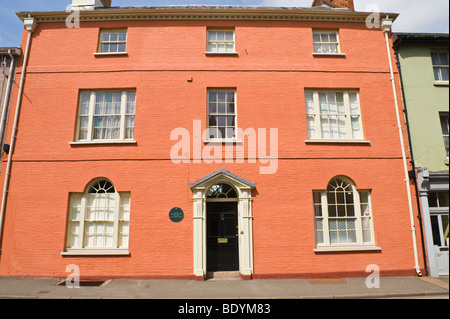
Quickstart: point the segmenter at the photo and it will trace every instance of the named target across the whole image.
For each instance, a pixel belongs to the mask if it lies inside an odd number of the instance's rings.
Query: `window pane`
[[[321,33],[321,41],[324,42],[329,42],[329,34],[327,33]]]
[[[308,139],[312,139],[316,138],[315,125],[315,118],[312,116],[308,116],[307,119],[307,125],[308,135]]]
[[[126,52],[126,44],[124,43],[122,43],[118,45],[118,52]]]
[[[442,131],[443,135],[449,135],[449,116],[448,114],[446,115],[441,115],[440,118]]]
[[[120,33],[119,34],[119,41],[126,41],[127,35],[127,33],[126,32],[122,32]]]
[[[217,32],[213,31],[208,31],[208,39],[209,41],[213,41],[217,39]]]
[[[441,68],[434,68],[434,72],[435,80],[438,81],[442,81]]]
[[[439,53],[439,64],[442,65],[446,65],[450,64],[448,62],[448,54],[444,52],[440,52],[442,53]]]
[[[319,33],[313,33],[313,42],[316,43],[321,42],[321,38]]]
[[[439,57],[438,53],[431,53],[432,63],[434,65],[440,65],[439,61]]]
[[[439,224],[438,220],[439,216],[431,216],[431,224],[432,228],[433,240],[434,245],[441,246],[441,242],[440,233]]]
[[[115,32],[114,32],[110,34],[110,41],[114,41],[117,42],[118,40],[118,38],[119,34]]]
[[[215,52],[216,50],[216,44],[214,43],[208,43],[207,46],[207,52]]]
[[[439,191],[438,196],[439,207],[449,207],[449,193],[447,192],[440,192]]]
[[[330,33],[329,36],[330,42],[337,42],[337,34],[335,33]]]
[[[449,68],[444,68],[446,67],[442,68],[441,67],[441,72],[442,80],[445,81],[449,81]]]

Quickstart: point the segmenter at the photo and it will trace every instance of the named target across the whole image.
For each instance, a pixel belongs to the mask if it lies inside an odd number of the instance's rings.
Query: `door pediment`
[[[220,169],[200,179],[193,183],[189,183],[189,187],[193,190],[197,188],[202,188],[210,186],[216,183],[227,183],[233,185],[238,188],[243,189],[252,189],[256,187],[256,183],[248,181],[248,180],[237,175],[225,169]]]

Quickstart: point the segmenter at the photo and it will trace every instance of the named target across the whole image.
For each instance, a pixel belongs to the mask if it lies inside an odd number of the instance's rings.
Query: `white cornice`
[[[366,21],[366,18],[372,13],[364,12],[358,12],[346,10],[320,10],[308,8],[293,8],[229,7],[177,7],[172,7],[112,8],[84,11],[80,11],[80,22],[97,21],[140,20],[268,20],[309,21],[352,22],[361,23]],[[71,12],[60,11],[58,12],[23,12],[17,13],[18,17],[22,20],[30,15],[34,17],[39,22],[65,22],[67,17]],[[394,19],[399,15],[389,13],[389,17]],[[387,14],[379,13],[382,17]]]

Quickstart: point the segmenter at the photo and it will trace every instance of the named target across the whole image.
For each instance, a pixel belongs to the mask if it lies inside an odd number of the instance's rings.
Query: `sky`
[[[394,32],[440,33],[449,33],[449,4],[450,0],[354,0],[356,11],[364,11],[371,12],[375,4],[381,12],[388,12],[399,13],[400,15],[395,22],[393,28]],[[23,24],[16,15],[16,12],[27,11],[64,11],[67,6],[71,4],[71,0],[0,0],[0,47],[19,47],[23,28]],[[310,7],[314,0],[112,0],[112,6],[155,6],[178,5],[220,5],[255,6],[288,7]]]

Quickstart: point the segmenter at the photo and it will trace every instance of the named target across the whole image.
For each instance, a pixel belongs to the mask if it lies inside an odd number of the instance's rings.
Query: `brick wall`
[[[157,277],[190,278],[193,273],[193,251],[192,192],[187,185],[220,168],[225,168],[257,184],[253,193],[255,278],[274,276],[315,276],[364,273],[367,264],[378,264],[385,274],[412,274],[413,258],[408,209],[384,37],[380,31],[366,29],[364,25],[355,23],[208,21],[132,21],[128,22],[86,22],[78,29],[67,30],[63,24],[40,23],[33,39],[10,185],[0,266],[0,275],[64,277],[67,264],[79,264],[82,276]],[[202,128],[206,128],[206,92],[209,87],[236,88],[238,126],[242,128],[279,128],[279,153],[278,172],[273,175],[259,175],[260,163],[204,164],[175,164],[170,161],[170,149],[177,141],[170,141],[170,132],[178,126],[192,131],[193,120],[202,120]],[[130,257],[61,257],[65,245],[70,192],[82,192],[92,179],[103,176],[111,180],[119,191],[131,192]],[[355,181],[357,189],[371,189],[375,236],[380,252],[336,253],[324,254],[314,253],[314,225],[312,205],[312,190],[325,189],[329,180],[336,175],[345,175]],[[70,146],[75,137],[79,90],[135,88],[137,93],[135,130],[136,145]],[[304,88],[358,89],[365,137],[371,144],[308,144],[304,100]],[[207,26],[235,28],[237,57],[210,57],[205,55]],[[127,26],[128,30],[127,57],[94,57],[100,28],[119,28]],[[343,57],[313,57],[312,28],[339,29]],[[168,219],[171,207],[182,207],[186,218],[176,225]]]

